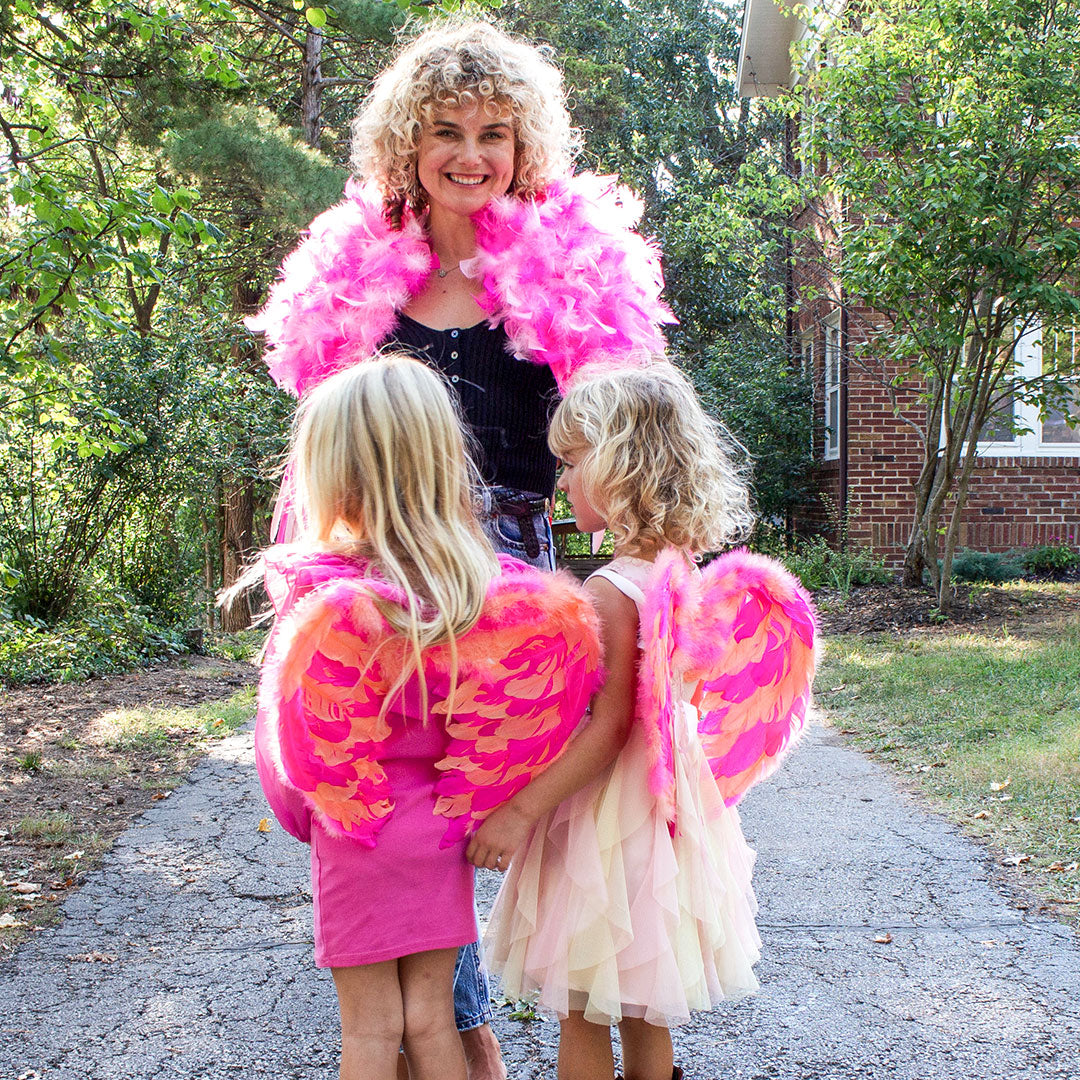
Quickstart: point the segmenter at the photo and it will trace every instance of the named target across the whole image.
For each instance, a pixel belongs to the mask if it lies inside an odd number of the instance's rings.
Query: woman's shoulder
[[[265,333],[268,347],[265,358],[275,382],[283,388],[298,395],[340,369],[370,356],[392,329],[399,309],[422,288],[432,270],[433,256],[421,223],[411,215],[397,228],[388,220],[376,188],[349,182],[344,199],[318,216],[312,223],[305,238],[287,258],[262,310],[244,321],[251,331]]]
[[[493,200],[474,218],[478,252],[467,273],[483,281],[484,293],[477,301],[491,316],[504,322],[513,353],[550,366],[561,389],[565,389],[574,373],[587,363],[640,364],[665,348],[661,325],[677,321],[661,298],[663,281],[658,248],[634,230],[640,215],[640,200],[611,177],[580,174],[551,181],[544,193],[531,201],[508,196]]]

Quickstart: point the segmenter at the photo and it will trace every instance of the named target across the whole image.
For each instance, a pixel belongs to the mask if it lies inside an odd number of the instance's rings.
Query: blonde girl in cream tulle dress
[[[802,590],[775,564],[744,552],[730,553],[699,574],[691,553],[727,545],[752,524],[746,483],[723,432],[706,417],[691,387],[671,364],[660,362],[637,370],[612,372],[575,384],[553,417],[548,440],[565,465],[560,480],[583,532],[609,527],[615,535],[616,558],[586,582],[601,616],[608,679],[563,757],[488,820],[473,838],[467,854],[476,865],[508,870],[484,936],[485,955],[508,997],[537,996],[540,1007],[560,1017],[559,1080],[601,1080],[615,1076],[609,1026],[619,1024],[626,1080],[666,1080],[683,1075],[674,1065],[669,1027],[688,1020],[691,1012],[755,992],[759,945],[751,880],[754,855],[742,836],[734,799],[773,764],[803,724],[813,663],[812,614]]]

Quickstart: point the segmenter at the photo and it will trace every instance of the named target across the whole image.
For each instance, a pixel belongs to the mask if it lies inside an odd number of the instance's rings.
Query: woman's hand
[[[496,870],[505,872],[515,851],[523,844],[534,823],[512,800],[488,816],[471,838],[466,851],[466,858],[476,867]]]

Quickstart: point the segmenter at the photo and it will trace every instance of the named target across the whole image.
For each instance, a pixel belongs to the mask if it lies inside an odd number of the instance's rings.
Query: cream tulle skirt
[[[486,959],[508,995],[519,998],[537,993],[540,1007],[563,1018],[573,1009],[596,1023],[611,1024],[632,1016],[666,1027],[689,1020],[690,1011],[708,1009],[720,1001],[740,998],[758,989],[753,966],[761,954],[751,882],[754,854],[743,839],[736,810],[724,806],[696,737],[687,724],[677,740],[676,797],[678,827],[674,838],[648,791],[648,763],[643,737],[636,730],[611,769],[540,821],[512,863],[492,911],[484,941]]]

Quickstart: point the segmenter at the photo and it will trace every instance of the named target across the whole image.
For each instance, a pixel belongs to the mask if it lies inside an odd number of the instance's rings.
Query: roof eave
[[[797,0],[745,0],[745,4],[736,83],[740,97],[775,96],[793,87],[799,78],[792,65],[792,44],[803,36],[806,30],[804,23],[791,12]]]

